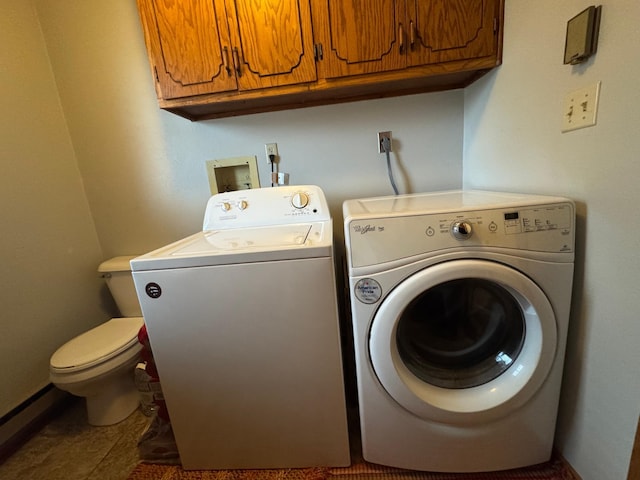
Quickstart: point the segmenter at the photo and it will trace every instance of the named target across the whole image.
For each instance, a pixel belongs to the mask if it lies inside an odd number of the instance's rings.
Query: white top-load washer
[[[365,460],[397,467],[431,471],[468,472],[511,469],[548,461],[552,450],[568,328],[574,266],[575,206],[569,198],[484,191],[446,191],[411,195],[350,200],[343,204],[363,454]]]
[[[183,468],[190,469],[282,468],[349,465],[350,459],[334,267],[332,222],[325,196],[318,186],[305,185],[246,190],[213,195],[206,206],[203,231],[130,261]]]

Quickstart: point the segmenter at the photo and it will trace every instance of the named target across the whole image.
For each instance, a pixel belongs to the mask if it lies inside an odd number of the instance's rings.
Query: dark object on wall
[[[570,64],[575,65],[585,61],[596,52],[598,39],[601,12],[602,6],[591,6],[586,9],[568,21],[567,25],[566,38],[564,57],[564,64]]]

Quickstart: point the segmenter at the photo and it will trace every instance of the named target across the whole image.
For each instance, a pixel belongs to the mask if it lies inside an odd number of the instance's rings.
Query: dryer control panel
[[[568,232],[573,228],[572,215],[572,209],[567,205],[550,205],[542,207],[488,211],[455,213],[448,217],[442,214],[438,220],[438,226],[441,233],[450,232],[455,239],[462,240],[471,239],[474,231],[473,225],[482,226],[486,225],[489,233],[494,234],[494,241],[500,234],[509,235],[534,232],[560,230]]]
[[[353,267],[378,264],[419,255],[463,248],[468,249],[497,248],[520,250],[549,254],[560,253],[573,255],[575,228],[575,209],[572,201],[558,203],[507,207],[452,212],[413,214],[407,212],[386,216],[347,219],[345,231],[347,245]]]

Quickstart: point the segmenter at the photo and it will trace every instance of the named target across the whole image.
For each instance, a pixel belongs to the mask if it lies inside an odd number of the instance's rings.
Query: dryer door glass
[[[414,299],[402,312],[397,325],[396,338],[398,353],[409,370],[420,379],[435,386],[455,389],[473,387],[487,383],[502,374],[519,354],[525,338],[525,319],[519,303],[505,288],[494,282],[485,279],[465,278],[442,283],[428,289]]]

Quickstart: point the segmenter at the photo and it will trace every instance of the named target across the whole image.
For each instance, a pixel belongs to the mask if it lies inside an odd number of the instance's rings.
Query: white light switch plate
[[[595,125],[597,120],[597,113],[600,87],[601,81],[590,86],[571,92],[566,96],[564,104],[563,114],[562,133]]]

